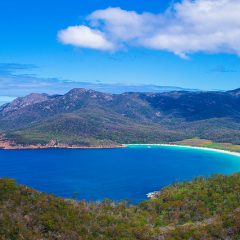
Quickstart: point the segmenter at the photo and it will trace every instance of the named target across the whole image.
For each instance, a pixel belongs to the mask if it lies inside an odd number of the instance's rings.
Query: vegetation
[[[182,145],[194,146],[201,147],[212,148],[217,149],[230,151],[235,152],[240,152],[240,145],[233,144],[229,143],[217,143],[210,140],[201,139],[195,138],[191,139],[188,139],[180,141],[175,142],[175,144]]]
[[[7,139],[23,145],[36,144],[46,144],[53,140],[61,144],[90,146],[102,144],[147,143],[163,143],[174,142],[193,138],[208,139],[214,142],[221,143],[225,143],[240,144],[240,89],[226,92],[192,92],[142,93],[109,94],[83,89],[74,89],[64,95],[59,95],[49,96],[45,94],[32,94],[28,96],[14,100],[13,102],[0,107],[0,133],[4,133]]]
[[[0,179],[0,240],[41,239],[66,239],[77,240],[81,239],[88,240],[94,239],[103,240],[108,239],[125,240],[154,240],[165,239],[163,240],[200,239],[204,240],[211,239],[240,239],[240,173],[229,176],[216,175],[208,179],[200,178],[196,179],[191,182],[177,184],[167,187],[156,194],[154,199],[143,202],[136,206],[129,205],[125,202],[115,203],[108,200],[98,203],[81,201],[65,200],[54,196],[41,193],[24,186],[16,184],[14,180],[8,179]]]

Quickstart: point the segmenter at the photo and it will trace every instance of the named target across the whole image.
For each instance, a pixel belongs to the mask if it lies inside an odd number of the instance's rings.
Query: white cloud
[[[114,45],[106,39],[105,34],[98,30],[95,30],[90,28],[86,26],[80,25],[82,26],[71,26],[66,29],[59,32],[58,36],[61,42],[79,47],[88,48],[90,48],[102,50],[112,50],[114,49]]]
[[[102,28],[105,33],[110,36],[112,40],[119,41],[130,41],[135,39],[140,38],[152,33],[155,29],[155,25],[158,24],[157,16],[151,13],[147,13],[139,14],[133,11],[126,11],[119,8],[110,8],[103,10],[98,10],[92,13],[88,18],[90,20],[90,24],[93,26]]]
[[[104,50],[110,50],[125,47],[131,47],[135,46],[172,52],[182,57],[186,57],[190,53],[202,52],[213,53],[231,53],[240,55],[240,0],[183,0],[179,3],[176,3],[163,13],[156,14],[148,13],[138,13],[134,11],[126,11],[119,8],[108,8],[104,10],[98,10],[87,16],[88,26],[80,26],[70,27],[60,32],[59,35],[62,42],[81,47],[86,47]]]

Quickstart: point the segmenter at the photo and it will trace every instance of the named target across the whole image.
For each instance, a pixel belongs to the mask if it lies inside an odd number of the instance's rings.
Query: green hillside
[[[54,196],[41,193],[24,186],[16,184],[14,180],[8,179],[0,179],[0,240],[11,240],[22,239],[26,240],[41,239],[56,239],[63,240],[68,239],[75,240],[91,240],[95,239],[102,240],[110,239],[123,240],[152,240],[165,239],[163,240],[200,239],[204,240],[211,239],[240,239],[240,173],[229,176],[216,175],[208,179],[198,178],[191,182],[177,184],[167,187],[159,192],[154,199],[143,202],[136,206],[132,206],[124,202],[120,203],[115,203],[108,200],[98,203],[81,201],[65,200]]]
[[[183,91],[179,92],[157,93],[137,93],[109,94],[83,89],[74,89],[63,95],[57,95],[51,96],[44,94],[31,94],[25,97],[19,98],[10,103],[0,107],[0,134],[5,134],[5,138],[18,144],[26,145],[33,144],[47,144],[52,140],[58,143],[70,145],[92,146],[102,144],[147,143],[162,143],[179,141],[193,138],[208,139],[214,142],[240,144],[240,89],[224,92],[191,92]]]

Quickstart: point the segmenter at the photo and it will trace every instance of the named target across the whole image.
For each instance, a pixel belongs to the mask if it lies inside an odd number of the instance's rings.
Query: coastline
[[[184,148],[193,149],[209,151],[221,153],[240,157],[240,152],[235,152],[226,150],[218,149],[214,148],[202,147],[187,145],[168,144],[167,144],[126,144],[127,147],[142,147],[140,146],[149,147],[147,146],[152,147],[150,146],[157,147],[171,147]]]
[[[194,149],[208,151],[221,153],[230,155],[240,157],[240,153],[236,152],[234,152],[226,150],[212,148],[202,147],[193,146],[189,145],[185,145],[169,144],[128,144],[127,147],[130,146],[128,147],[134,146],[132,147],[142,146],[146,147],[150,146],[159,147],[174,147],[181,148]],[[151,199],[155,199],[155,198],[159,197],[160,193],[160,191],[154,191],[146,194],[147,198]]]
[[[5,150],[29,150],[48,149],[109,149],[124,148],[125,146],[120,144],[118,145],[101,145],[91,146],[73,145],[62,144],[54,145],[49,144],[45,145],[38,144],[36,145],[29,145],[23,146],[25,145],[19,145],[11,142],[5,141],[0,141],[0,149]]]
[[[142,143],[136,144],[120,144],[104,145],[88,146],[78,145],[56,144],[49,144],[43,145],[39,144],[35,145],[25,145],[27,146],[17,144],[13,142],[5,140],[0,140],[0,149],[7,150],[27,150],[48,149],[99,149],[114,149],[121,148],[142,147],[170,147],[183,148],[201,150],[215,152],[226,154],[234,156],[240,157],[240,152],[236,152],[228,150],[218,149],[216,148],[202,147],[190,145],[170,144],[171,143],[166,144],[162,143],[163,144],[140,144]]]
[[[53,145],[49,144],[45,145],[37,144],[39,145],[29,145],[25,146],[21,145],[18,145],[13,142],[7,141],[0,141],[0,149],[7,150],[27,150],[48,149],[108,149],[133,148],[138,148],[145,147],[143,148],[160,147],[178,148],[187,149],[193,149],[206,151],[219,153],[226,154],[237,157],[240,157],[240,152],[235,152],[227,150],[213,148],[194,146],[190,145],[170,144],[138,144],[121,144],[103,145],[89,146],[73,145],[59,144]],[[158,191],[154,191],[146,194],[147,198],[152,199],[159,197],[160,192]]]

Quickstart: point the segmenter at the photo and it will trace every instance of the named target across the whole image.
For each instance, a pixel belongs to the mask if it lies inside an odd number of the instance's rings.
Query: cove
[[[30,150],[0,150],[0,177],[6,177],[16,179],[18,183],[24,184],[46,193],[52,193],[60,197],[71,198],[76,195],[79,200],[84,199],[91,201],[100,201],[106,198],[114,200],[127,200],[133,203],[137,203],[147,199],[147,193],[159,190],[164,187],[175,182],[191,180],[195,177],[202,176],[209,176],[213,174],[229,174],[240,171],[240,157],[217,152],[205,151],[197,149],[193,149],[170,147],[158,147],[141,146],[116,149],[52,149]]]

